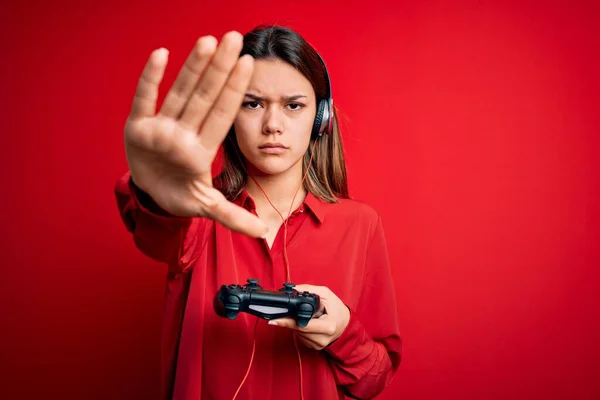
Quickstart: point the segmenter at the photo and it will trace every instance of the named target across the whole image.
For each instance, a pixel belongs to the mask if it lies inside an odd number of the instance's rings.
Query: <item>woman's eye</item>
[[[254,101],[249,101],[251,102],[247,102],[243,103],[244,108],[253,109],[259,108],[257,107],[261,105],[258,102]]]
[[[289,105],[287,106],[292,108],[289,108],[293,111],[295,111],[300,110],[303,106],[302,104],[296,103],[287,104]]]

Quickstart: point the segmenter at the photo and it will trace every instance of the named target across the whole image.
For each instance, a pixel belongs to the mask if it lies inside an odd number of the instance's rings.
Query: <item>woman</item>
[[[327,72],[314,49],[293,30],[275,26],[260,26],[245,36],[229,31],[218,45],[214,36],[200,37],[157,113],[157,92],[167,64],[167,51],[161,48],[152,53],[140,79],[125,130],[125,147],[129,170],[117,183],[115,190],[120,213],[138,248],[146,255],[168,265],[162,341],[162,386],[164,399],[265,399],[281,397],[311,399],[373,398],[390,383],[400,363],[401,343],[385,239],[380,217],[371,207],[348,198],[343,151],[334,112],[330,125],[315,126],[319,102],[330,97]],[[245,283],[247,278],[258,278],[263,288],[275,290],[292,280],[298,290],[320,294],[325,313],[301,329],[290,317],[268,322],[242,312],[234,321],[220,317],[213,311],[213,297],[222,284]],[[211,166],[222,143],[224,150],[224,167],[212,184]]]

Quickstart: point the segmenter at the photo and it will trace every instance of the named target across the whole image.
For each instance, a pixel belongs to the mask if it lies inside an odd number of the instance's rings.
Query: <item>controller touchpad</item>
[[[253,305],[249,305],[249,307],[248,308],[259,312],[265,314],[278,314],[285,313],[289,312],[287,308],[269,306]]]

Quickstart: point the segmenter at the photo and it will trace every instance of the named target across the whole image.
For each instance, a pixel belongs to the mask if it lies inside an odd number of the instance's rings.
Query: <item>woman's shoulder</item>
[[[337,203],[331,203],[328,208],[327,214],[332,213],[332,214],[342,218],[351,218],[356,221],[360,220],[376,224],[380,217],[379,212],[372,206],[364,201],[353,198],[339,198]]]

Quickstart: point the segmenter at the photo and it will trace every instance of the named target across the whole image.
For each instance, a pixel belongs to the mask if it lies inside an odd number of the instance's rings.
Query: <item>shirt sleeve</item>
[[[203,235],[204,222],[203,218],[180,217],[172,215],[159,207],[148,194],[139,189],[132,180],[129,170],[124,176],[117,180],[114,191],[120,216],[127,230],[132,234],[135,245],[143,253],[154,260],[168,264],[171,271],[175,272],[187,269],[192,263],[198,241]]]
[[[356,310],[350,309],[350,322],[340,337],[326,348],[337,384],[342,386],[348,396],[359,399],[372,399],[383,391],[391,382],[400,365],[402,344],[398,320],[398,313],[386,242],[380,216],[367,251],[364,282]]]

